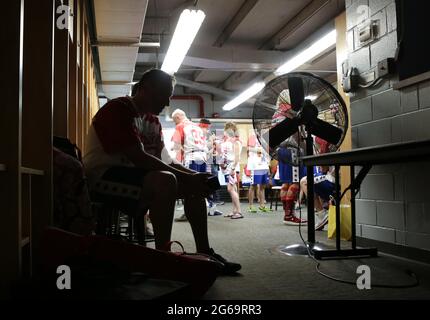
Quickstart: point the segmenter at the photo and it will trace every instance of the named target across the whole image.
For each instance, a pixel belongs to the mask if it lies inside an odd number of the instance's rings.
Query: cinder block
[[[404,201],[405,197],[405,187],[403,170],[400,170],[400,171],[394,174],[394,199],[397,201]]]
[[[369,2],[370,14],[372,15],[378,11],[386,7],[395,1],[396,0],[370,0]]]
[[[428,234],[418,233],[406,232],[405,239],[406,237],[406,245],[417,248],[428,250],[430,250],[430,235]]]
[[[395,242],[396,244],[405,245],[406,243],[405,239],[406,235],[406,232],[397,230],[395,230]]]
[[[386,7],[387,21],[387,32],[389,33],[393,31],[397,30],[397,20],[396,5],[394,1],[391,4]]]
[[[354,125],[362,123],[371,121],[372,119],[372,100],[369,96],[369,98],[362,99],[351,103],[351,125]]]
[[[424,110],[419,110],[419,111],[403,115],[402,118],[402,141],[414,141],[428,139],[430,138],[430,109],[426,109]]]
[[[394,143],[398,142],[402,142],[402,122],[403,124],[402,116],[398,116],[391,118],[392,142]]]
[[[401,101],[402,113],[412,112],[413,111],[418,110],[419,105],[418,102],[418,90],[417,86],[412,86],[406,88],[401,91]]]
[[[386,201],[377,201],[377,225],[382,227],[386,227],[390,228],[403,230],[405,227],[405,207],[404,202]]]
[[[421,109],[428,108],[430,108],[430,81],[429,81],[419,85],[419,104]]]
[[[371,57],[371,67],[376,67],[378,64],[378,62],[391,57],[395,57],[397,46],[397,36],[396,32],[392,32],[387,34],[381,38],[376,42],[372,43],[370,47]]]
[[[364,47],[348,55],[349,62],[349,66],[357,68],[360,73],[362,73],[370,70],[370,51],[369,47]]]
[[[356,236],[361,237],[362,235],[361,229],[361,225],[359,224],[357,224],[356,227]]]
[[[369,173],[372,174],[393,174],[400,171],[402,168],[402,164],[400,163],[393,163],[395,164],[376,165],[372,166],[372,167]]]
[[[392,139],[391,134],[391,118],[372,122],[357,126],[358,134],[358,139],[359,147],[365,147],[381,145],[387,144],[391,143]]]
[[[351,131],[352,147],[353,149],[358,148],[358,131],[356,127],[351,127]]]
[[[345,0],[345,8],[348,8],[350,5],[351,7],[351,5],[353,1],[351,0]]]
[[[365,200],[357,199],[356,202],[356,217],[357,223],[362,224],[371,225],[375,225],[377,224],[376,205],[376,201],[370,200]]]
[[[369,174],[364,180],[361,187],[361,195],[362,199],[377,200],[383,200],[394,201],[394,180],[392,174]]]
[[[430,172],[428,169],[430,166],[430,162],[418,162],[414,163],[408,163],[404,168],[404,191],[406,201],[415,202],[425,202],[429,200],[430,190],[429,191]]]
[[[377,120],[398,115],[401,113],[400,97],[400,93],[397,91],[391,89],[376,95],[372,96],[373,118],[375,120]]]
[[[409,232],[421,233],[430,232],[428,231],[430,230],[425,228],[424,223],[426,219],[424,211],[424,204],[420,202],[409,202],[408,204],[407,202],[406,221],[406,230]]]
[[[350,5],[346,7],[346,14],[347,30],[351,29],[358,24],[362,22],[362,19],[366,19],[370,17],[369,2],[369,0],[354,0]],[[362,6],[367,6],[365,7]],[[365,9],[363,10],[360,9]]]
[[[362,237],[375,240],[392,243],[395,243],[395,230],[393,229],[385,228],[374,226],[362,225]]]

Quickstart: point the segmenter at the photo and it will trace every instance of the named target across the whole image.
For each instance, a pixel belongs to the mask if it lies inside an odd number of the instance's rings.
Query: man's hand
[[[186,196],[195,197],[207,197],[211,192],[208,182],[208,178],[212,175],[208,173],[190,173],[184,175],[179,179],[178,184],[178,191],[179,197],[188,197]]]

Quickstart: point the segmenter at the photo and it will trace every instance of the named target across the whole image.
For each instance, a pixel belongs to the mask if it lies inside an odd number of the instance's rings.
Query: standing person
[[[229,217],[232,219],[238,219],[243,218],[241,211],[237,182],[238,182],[236,172],[239,165],[240,155],[242,147],[238,134],[238,132],[236,124],[232,122],[225,123],[224,132],[224,140],[221,144],[221,148],[222,162],[220,166],[225,177],[228,191],[232,200],[233,210],[232,214],[225,215],[225,217]]]
[[[257,197],[259,204],[259,210],[262,212],[268,212],[271,210],[265,207],[265,186],[267,185],[269,177],[269,159],[268,155],[264,153],[264,151],[257,138],[254,132],[252,131],[248,139],[248,146],[247,155],[248,153],[247,170],[251,170],[251,182],[248,193],[249,207],[248,212],[255,213],[258,211],[253,207],[255,187],[256,186],[257,193]]]
[[[207,172],[214,176],[218,176],[218,171],[213,169],[215,165],[213,162],[213,153],[215,146],[215,136],[210,132],[211,122],[207,119],[202,118],[199,122],[199,125],[202,130],[203,134],[206,138],[207,147],[206,164],[206,168]],[[209,195],[207,199],[209,211],[208,212],[208,216],[218,216],[224,214],[220,211],[216,210],[217,205],[214,200],[216,191],[214,193]]]
[[[87,138],[86,152],[83,160],[90,187],[111,197],[138,195],[142,210],[149,207],[150,216],[154,229],[155,247],[160,250],[166,250],[166,244],[170,241],[175,204],[177,198],[184,199],[185,212],[190,223],[196,246],[197,252],[210,255],[222,263],[224,273],[234,273],[242,267],[238,264],[229,262],[210,248],[208,237],[205,198],[210,191],[207,174],[201,174],[184,167],[171,158],[164,145],[161,125],[157,117],[168,104],[173,91],[174,80],[172,76],[160,70],[153,69],[143,74],[134,97],[123,97],[111,100],[97,112],[92,121]]]
[[[298,153],[296,148],[301,140],[301,135],[296,133],[281,144],[278,150],[279,176],[282,185],[280,195],[284,211],[284,224],[297,226],[301,224],[306,224],[306,221],[295,216],[294,211],[294,204],[297,199],[300,187],[299,184],[301,178],[307,174],[305,168],[299,165],[292,165],[292,163],[298,162]],[[297,113],[292,109],[289,94],[289,90],[285,89],[280,94],[277,101],[277,109],[272,118],[272,125],[273,127],[287,118],[293,118]]]
[[[177,159],[180,152],[181,154],[181,158],[185,167],[197,172],[203,173],[207,173],[207,157],[208,149],[206,137],[203,132],[202,128],[197,124],[188,119],[184,111],[180,109],[176,109],[172,114],[172,117],[176,125],[176,128],[172,138],[174,144],[174,148],[177,152]],[[179,217],[174,221],[187,221],[187,217],[185,213]]]

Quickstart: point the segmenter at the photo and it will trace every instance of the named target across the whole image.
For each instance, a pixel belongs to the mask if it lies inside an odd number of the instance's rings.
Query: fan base
[[[313,254],[312,250],[313,251],[319,251],[323,250],[332,249],[332,248],[323,244],[319,243],[315,243],[313,244],[307,244],[307,247],[303,244],[295,244],[286,246],[280,245],[282,246],[278,247],[278,251],[286,255],[291,256],[308,256],[310,251],[311,254]]]

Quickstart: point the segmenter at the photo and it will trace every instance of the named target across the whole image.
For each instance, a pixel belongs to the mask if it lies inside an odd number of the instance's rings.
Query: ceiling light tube
[[[318,56],[321,53],[328,49],[332,46],[336,44],[336,30],[333,30],[324,36],[314,43],[312,45],[295,56],[279,67],[274,73],[278,76],[288,73],[294,70]]]
[[[261,81],[263,82],[259,82],[255,83],[250,87],[243,92],[232,100],[223,106],[223,110],[228,111],[232,110],[233,109],[245,101],[249,99],[261,91],[265,86],[265,82]]]
[[[162,70],[172,75],[178,70],[184,59],[205,17],[204,11],[198,10],[192,10],[186,9],[181,14],[169,47],[163,62],[161,69]]]

